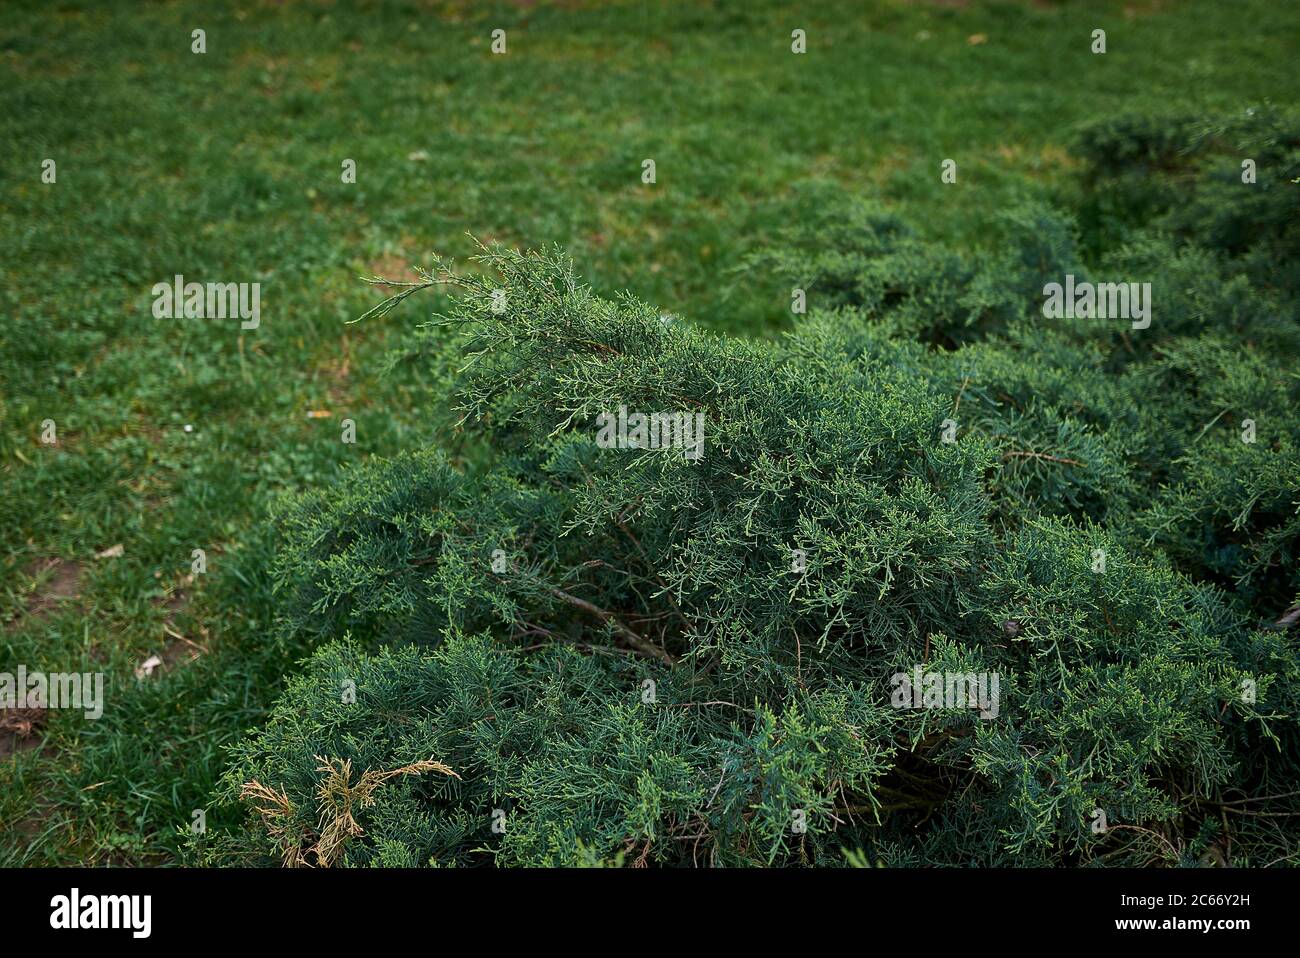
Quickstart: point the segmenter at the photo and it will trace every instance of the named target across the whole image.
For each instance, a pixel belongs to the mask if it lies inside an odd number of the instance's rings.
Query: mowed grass
[[[429,251],[464,257],[474,236],[525,246],[561,243],[599,290],[625,290],[718,331],[767,336],[787,322],[788,294],[729,270],[836,190],[876,197],[929,234],[968,251],[997,243],[1007,207],[1063,188],[1071,174],[1070,142],[1080,122],[1131,110],[1234,111],[1294,93],[1297,29],[1293,13],[1273,0],[1103,3],[735,2],[707,3],[7,3],[0,7],[0,270],[0,669],[106,673],[104,717],[56,710],[22,739],[0,731],[0,864],[184,864],[196,809],[213,822],[238,811],[210,803],[226,743],[258,721],[306,650],[277,635],[269,574],[276,498],[330,481],[350,462],[438,440],[418,368],[384,363],[436,303],[425,300],[380,323],[346,325],[377,300],[357,274],[400,276]],[[262,283],[261,328],[243,331],[236,320],[154,318],[150,287],[179,273],[194,281]],[[807,31],[808,54],[790,53],[792,29]],[[1108,53],[1090,53],[1092,29],[1107,30]],[[958,184],[939,182],[944,158],[958,162]],[[191,575],[192,549],[206,550],[208,573]],[[507,54],[491,54],[491,30],[506,30]],[[143,679],[134,670],[155,653],[164,663]],[[205,29],[207,53],[191,53],[192,30]],[[342,160],[356,161],[356,184],[340,182]],[[657,183],[641,183],[642,160],[655,160]],[[342,419],[355,420],[357,443],[341,442]],[[56,160],[57,182],[41,183],[44,159]],[[43,421],[54,420],[58,444],[41,443]]]

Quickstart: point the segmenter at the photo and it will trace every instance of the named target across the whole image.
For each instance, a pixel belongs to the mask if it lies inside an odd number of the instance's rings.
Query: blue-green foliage
[[[1268,112],[1211,129],[1127,118],[1084,133],[1089,168],[1069,212],[1036,206],[1010,213],[1016,243],[982,258],[964,259],[919,238],[894,217],[853,202],[777,240],[746,265],[805,289],[812,309],[778,342],[753,342],[708,335],[627,296],[603,299],[577,280],[562,254],[485,250],[482,271],[458,277],[454,309],[430,330],[430,350],[451,377],[466,429],[453,443],[354,468],[343,483],[299,501],[286,515],[277,575],[286,629],[322,645],[265,725],[237,747],[225,798],[252,782],[283,794],[280,813],[251,813],[245,830],[204,839],[212,861],[266,862],[312,854],[326,822],[317,757],[350,759],[359,770],[387,771],[432,758],[457,773],[395,776],[370,793],[341,860],[347,864],[825,864],[862,863],[984,865],[1267,863],[1293,854],[1300,761],[1300,642],[1282,619],[1300,594],[1300,433],[1297,372],[1295,128]],[[1064,275],[1153,285],[1152,324],[1045,318],[1042,286]],[[672,449],[599,449],[595,418],[615,409],[703,413],[706,447],[697,462]],[[991,718],[968,708],[904,709],[891,704],[892,675],[924,670],[999,675],[1001,704]],[[1227,175],[1257,145],[1258,183]]]

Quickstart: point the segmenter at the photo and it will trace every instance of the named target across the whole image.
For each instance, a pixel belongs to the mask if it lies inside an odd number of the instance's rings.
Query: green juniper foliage
[[[893,215],[847,199],[749,259],[740,272],[807,289],[810,311],[776,342],[711,335],[628,296],[602,297],[579,281],[562,253],[486,249],[468,274],[436,268],[374,313],[435,282],[456,287],[450,312],[426,331],[427,359],[449,390],[429,403],[450,429],[444,445],[367,463],[287,508],[276,574],[286,633],[320,646],[264,725],[235,746],[223,798],[249,806],[245,826],[197,839],[209,862],[374,865],[780,864],[1117,865],[1293,862],[1300,835],[1300,646],[1290,610],[1300,596],[1300,450],[1297,297],[1299,126],[1267,109],[1207,130],[1186,122],[1123,117],[1080,134],[1088,164],[1075,195],[1009,213],[1013,244],[985,257],[962,258],[922,239]],[[1152,323],[1043,316],[1043,286],[1069,273],[1081,280],[1152,282]],[[601,448],[596,417],[619,410],[703,414],[704,454],[693,460],[679,448]],[[914,672],[997,677],[997,706],[899,707],[897,677]],[[355,819],[339,825],[338,790],[355,798]],[[1241,182],[1240,157],[1257,159],[1258,182]],[[341,854],[322,852],[324,835],[347,835]],[[413,770],[432,759],[455,774]]]

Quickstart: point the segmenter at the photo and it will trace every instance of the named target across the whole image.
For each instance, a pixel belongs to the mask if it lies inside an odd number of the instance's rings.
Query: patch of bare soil
[[[1164,6],[1164,0],[1144,0],[1144,2],[1136,2],[1125,5],[1123,12],[1126,19],[1133,19],[1140,16],[1154,15],[1163,12]]]
[[[399,254],[386,254],[371,262],[366,264],[366,276],[405,282],[414,282],[420,279],[411,269],[410,266],[415,260]],[[381,291],[386,287],[380,286]]]
[[[28,617],[39,620],[49,615],[61,604],[79,598],[82,575],[82,566],[79,562],[52,558],[39,561],[28,567],[24,574],[27,579],[38,583],[28,600],[24,611]]]
[[[148,657],[137,669],[137,677],[147,677],[157,671],[169,671],[193,662],[208,651],[205,641],[198,641],[184,634],[177,625],[177,620],[189,605],[190,597],[189,589],[193,586],[194,576],[188,573],[160,599],[154,601],[164,612],[162,651]],[[202,638],[206,640],[206,629],[200,629]]]
[[[0,759],[6,758],[13,754],[38,748],[42,741],[40,730],[46,722],[47,710],[39,707],[0,708]]]

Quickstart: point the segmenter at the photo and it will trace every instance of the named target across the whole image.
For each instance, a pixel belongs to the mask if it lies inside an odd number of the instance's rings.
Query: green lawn
[[[108,701],[100,721],[54,710],[32,736],[0,731],[0,865],[184,863],[186,833],[223,767],[222,745],[258,721],[305,651],[276,640],[267,568],[274,545],[267,518],[279,495],[331,481],[344,464],[435,439],[418,371],[386,362],[429,308],[425,301],[376,324],[345,325],[379,298],[357,275],[399,276],[431,250],[461,258],[474,248],[469,234],[522,246],[561,243],[597,289],[623,289],[712,328],[764,336],[783,326],[789,292],[738,279],[731,267],[837,190],[879,198],[934,237],[966,250],[995,244],[1012,201],[1069,188],[1072,138],[1080,122],[1138,109],[1221,114],[1294,94],[1300,22],[1285,3],[1151,0],[1122,3],[974,2],[424,3],[7,3],[0,7],[0,227],[4,253],[0,304],[0,670],[104,671]],[[262,283],[261,327],[243,332],[237,320],[154,318],[150,288],[178,273],[193,281]],[[207,551],[208,574],[189,577],[194,548]],[[1107,54],[1089,52],[1094,28],[1107,30]],[[958,183],[940,183],[943,159],[958,162]],[[793,29],[807,31],[808,53],[790,53]],[[164,663],[143,679],[133,671],[153,653]],[[505,29],[508,53],[493,55],[490,34]],[[342,419],[356,421],[357,443],[340,441]],[[206,54],[191,53],[193,29],[206,30]],[[43,421],[55,420],[58,444],[41,443]],[[657,183],[640,182],[645,158],[656,161]],[[339,181],[344,159],[356,161],[356,183]],[[57,162],[57,182],[42,183],[44,159]]]

